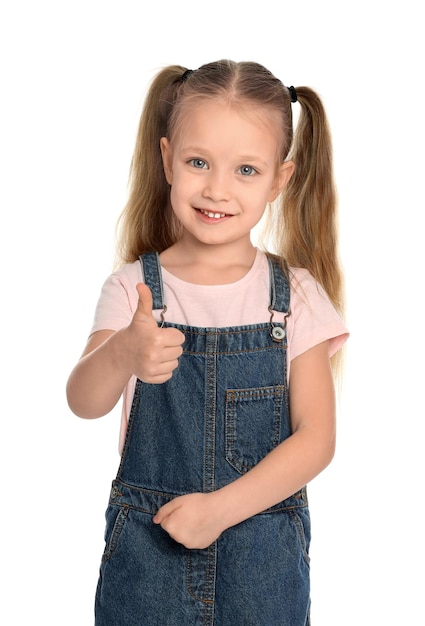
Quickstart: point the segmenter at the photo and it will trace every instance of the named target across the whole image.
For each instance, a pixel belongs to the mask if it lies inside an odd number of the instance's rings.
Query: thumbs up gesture
[[[132,321],[127,329],[129,341],[129,356],[132,373],[145,383],[160,384],[170,379],[174,371],[178,366],[178,360],[183,351],[182,345],[186,337],[176,328],[160,328],[152,315],[152,295],[150,290],[144,283],[139,283],[136,287],[139,296],[138,305],[133,317]]]

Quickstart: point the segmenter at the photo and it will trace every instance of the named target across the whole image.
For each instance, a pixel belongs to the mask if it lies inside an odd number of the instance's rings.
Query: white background
[[[65,380],[84,347],[101,285],[112,269],[115,223],[126,197],[129,165],[143,98],[150,79],[163,65],[176,63],[192,68],[222,57],[262,62],[287,84],[312,86],[322,95],[333,131],[336,172],[340,199],[341,253],[346,275],[350,337],[339,414],[338,450],[333,464],[309,486],[313,525],[312,564],[313,626],[406,625],[421,623],[423,548],[422,494],[423,490],[423,321],[424,103],[423,36],[419,2],[361,0],[355,3],[329,1],[201,2],[23,1],[3,2],[0,9],[1,107],[0,123],[1,263],[1,429],[2,623],[11,625],[89,626],[103,540],[104,514],[111,480],[117,469],[118,408],[102,420],[82,421],[71,414],[65,400]]]

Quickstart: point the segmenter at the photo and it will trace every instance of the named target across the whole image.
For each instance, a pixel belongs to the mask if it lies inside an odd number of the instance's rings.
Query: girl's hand
[[[95,332],[91,335],[81,358],[71,373],[67,385],[67,395],[69,406],[75,414],[85,418],[97,418],[108,413],[115,406],[131,376],[135,375],[144,382],[157,384],[165,382],[172,377],[174,371],[178,366],[178,360],[183,351],[182,345],[185,340],[184,334],[175,328],[159,328],[152,314],[152,294],[146,285],[140,283],[136,286],[139,296],[138,305],[129,326],[116,331],[106,329]]]
[[[178,359],[183,352],[182,345],[185,339],[184,335],[176,328],[160,328],[152,315],[152,295],[150,290],[144,283],[140,283],[136,286],[139,297],[138,305],[133,317],[132,321],[126,330],[129,357],[131,361],[130,366],[132,373],[144,382],[157,384],[162,383],[170,379],[173,372],[178,366]]]
[[[177,497],[160,508],[153,518],[153,522],[160,525],[174,540],[190,549],[204,549],[213,543],[225,529],[222,524],[217,503],[217,492],[209,493],[195,493]]]

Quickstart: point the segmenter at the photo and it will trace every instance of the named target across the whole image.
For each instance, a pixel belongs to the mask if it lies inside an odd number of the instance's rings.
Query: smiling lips
[[[223,213],[214,212],[201,209],[199,209],[200,213],[212,219],[218,219],[222,218],[227,217],[227,214]]]

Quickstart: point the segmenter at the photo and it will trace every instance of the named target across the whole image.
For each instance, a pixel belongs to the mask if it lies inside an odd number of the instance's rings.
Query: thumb
[[[156,513],[153,517],[152,520],[155,524],[162,524],[163,521],[168,517],[169,517],[176,507],[174,500],[176,500],[175,499],[171,501],[162,506]]]
[[[141,314],[153,319],[152,311],[153,301],[152,295],[151,291],[148,286],[143,283],[138,283],[136,286],[139,298],[136,313]]]

